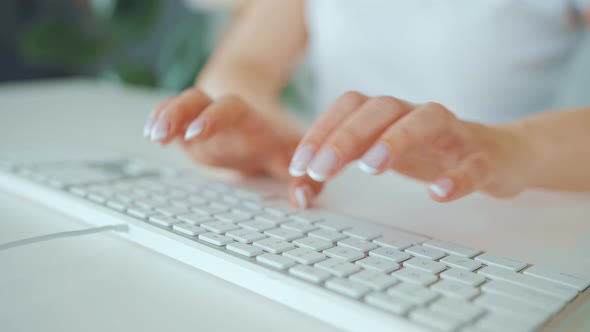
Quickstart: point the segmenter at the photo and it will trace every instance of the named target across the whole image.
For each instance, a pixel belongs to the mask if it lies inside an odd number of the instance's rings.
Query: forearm
[[[528,187],[558,190],[581,191],[590,191],[590,106],[576,109],[547,112],[518,121],[507,126],[523,140],[528,151],[524,153],[529,160],[529,171],[523,175],[527,180]]]

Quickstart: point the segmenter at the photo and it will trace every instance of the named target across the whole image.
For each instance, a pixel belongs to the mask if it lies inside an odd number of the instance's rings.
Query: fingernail
[[[358,167],[363,171],[369,174],[376,174],[383,165],[389,156],[389,151],[388,147],[383,144],[379,144],[371,148],[368,152],[367,151],[358,163]]]
[[[144,137],[149,138],[151,133],[152,128],[154,124],[155,120],[153,117],[150,117],[146,123],[144,127],[143,132]]]
[[[307,167],[310,161],[313,156],[314,150],[313,146],[309,145],[305,145],[297,149],[292,158],[289,168],[289,172],[291,176],[298,177],[305,175]]]
[[[338,159],[336,152],[331,148],[325,148],[320,150],[316,156],[310,163],[307,169],[307,173],[310,177],[316,181],[321,182],[325,181],[330,171],[337,165]]]
[[[430,185],[429,188],[432,193],[441,198],[448,197],[446,196],[450,195],[454,187],[454,186],[453,182],[449,179],[439,179]]]
[[[154,125],[151,131],[150,135],[150,139],[153,141],[158,141],[166,137],[168,133],[168,121],[164,119],[159,119]]]
[[[184,139],[187,141],[199,135],[203,130],[205,126],[205,122],[203,118],[198,118],[190,124],[186,131]]]
[[[310,195],[311,190],[310,190],[308,185],[304,185],[295,189],[295,197],[297,202],[298,208],[304,209],[308,207],[309,205],[309,200],[308,195]]]

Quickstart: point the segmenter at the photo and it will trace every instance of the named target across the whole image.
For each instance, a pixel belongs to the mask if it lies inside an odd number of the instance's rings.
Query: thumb
[[[310,207],[311,204],[319,194],[323,188],[325,184],[312,180],[309,176],[305,175],[305,176],[290,179],[289,190],[289,198],[293,205],[299,208],[304,209]]]
[[[435,181],[431,183],[428,189],[430,195],[433,200],[440,202],[448,202],[453,201],[485,187],[489,183],[490,177],[490,163],[488,158],[481,154],[475,154],[469,156],[460,162],[456,168],[445,172]]]

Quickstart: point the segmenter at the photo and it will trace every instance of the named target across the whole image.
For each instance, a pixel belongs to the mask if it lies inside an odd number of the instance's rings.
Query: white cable
[[[121,224],[119,225],[111,225],[92,228],[80,230],[72,231],[68,231],[49,234],[28,238],[15,241],[3,244],[0,244],[0,251],[9,249],[30,244],[52,240],[57,239],[84,235],[108,231],[128,232],[128,225]]]

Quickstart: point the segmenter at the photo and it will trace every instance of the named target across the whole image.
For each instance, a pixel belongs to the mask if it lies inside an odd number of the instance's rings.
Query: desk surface
[[[233,329],[329,331],[334,328],[200,271],[108,234],[96,234],[17,248],[0,253],[2,272],[0,279],[0,322],[10,331],[51,330],[122,330],[159,331],[163,329],[184,330],[228,330]],[[566,271],[590,277],[590,194],[530,192],[510,200],[498,200],[475,194],[456,203],[442,205],[429,201],[423,185],[392,174],[371,178],[350,167],[326,188],[317,205],[385,224],[480,248],[533,263],[550,263]],[[46,155],[93,155],[94,151],[136,156],[166,164],[192,167],[177,148],[162,149],[144,141],[141,132],[147,114],[164,96],[150,91],[116,87],[85,80],[68,80],[0,86],[1,115],[0,128],[0,154],[21,158],[42,158]],[[0,243],[21,238],[58,231],[85,228],[83,224],[40,206],[33,206],[25,200],[0,192]],[[586,304],[562,329],[566,331],[586,331],[590,329],[590,304]]]

